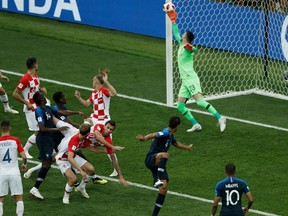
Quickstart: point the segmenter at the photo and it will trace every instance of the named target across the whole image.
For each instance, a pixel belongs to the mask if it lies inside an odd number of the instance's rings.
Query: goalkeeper
[[[212,105],[204,100],[201,89],[200,82],[199,78],[193,67],[194,57],[194,53],[197,52],[197,48],[191,44],[194,38],[193,32],[189,31],[183,34],[182,39],[179,32],[178,26],[176,22],[177,14],[174,10],[167,13],[172,23],[172,28],[173,34],[175,38],[179,45],[178,52],[178,64],[180,75],[181,81],[182,81],[178,96],[177,109],[192,123],[192,127],[186,131],[188,132],[201,131],[202,127],[196,120],[187,108],[186,105],[187,100],[193,97],[197,105],[206,109],[213,115],[217,118],[220,126],[220,131],[223,132],[226,126],[226,118],[220,115]]]

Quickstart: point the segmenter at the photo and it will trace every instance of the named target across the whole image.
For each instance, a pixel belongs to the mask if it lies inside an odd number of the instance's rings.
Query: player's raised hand
[[[174,11],[176,10],[172,10],[169,12],[167,12],[167,14],[173,24],[174,23],[176,22],[177,14],[178,16],[177,12]]]
[[[184,49],[189,50],[187,51],[192,51],[193,47],[193,45],[189,43],[187,43],[186,45],[185,43]]]

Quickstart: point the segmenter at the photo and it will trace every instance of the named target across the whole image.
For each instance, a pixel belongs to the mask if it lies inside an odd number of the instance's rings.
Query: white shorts
[[[0,87],[1,89],[2,85],[0,82]]]
[[[72,167],[69,161],[67,160],[61,160],[57,159],[56,162],[56,163],[58,166],[63,176],[67,170],[67,169],[71,168],[72,170]],[[74,159],[79,166],[81,167],[88,161],[86,160],[81,157],[77,155],[76,155]]]
[[[22,195],[23,193],[23,189],[21,177],[20,175],[1,175],[0,178],[0,186],[1,184],[0,191],[0,197],[3,196],[7,196],[8,194],[9,189],[10,187],[11,194],[12,196],[17,195]]]
[[[70,137],[76,134],[77,132],[78,134],[78,129],[73,126],[70,124],[61,120],[59,120],[56,125],[57,129],[58,128],[65,126],[70,127],[68,128],[70,129],[66,130],[60,132],[66,137],[64,138]]]
[[[35,112],[33,112],[29,110],[29,111],[24,112],[26,117],[26,122],[27,120],[28,127],[30,131],[39,131],[38,123],[37,123],[35,115]]]

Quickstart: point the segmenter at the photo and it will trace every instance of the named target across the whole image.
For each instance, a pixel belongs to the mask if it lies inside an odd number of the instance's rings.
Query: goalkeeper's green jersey
[[[172,27],[173,34],[175,38],[179,45],[178,52],[178,65],[179,69],[180,77],[182,80],[193,79],[197,77],[198,79],[198,76],[194,69],[194,53],[197,52],[197,48],[193,46],[192,50],[190,51],[185,49],[181,42],[181,37],[179,31],[178,26],[175,22],[174,24],[173,22]]]

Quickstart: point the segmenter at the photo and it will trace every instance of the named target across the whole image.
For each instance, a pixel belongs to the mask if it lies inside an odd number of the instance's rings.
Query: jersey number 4
[[[238,202],[240,198],[239,192],[236,190],[228,191],[230,190],[225,190],[226,196],[226,204],[227,206],[232,205],[237,205]],[[234,201],[232,198],[233,194],[235,198],[235,194],[236,196],[236,201],[234,197]]]
[[[12,160],[10,156],[9,149],[10,148],[8,148],[2,160],[3,161],[8,161],[9,164],[11,160]]]

